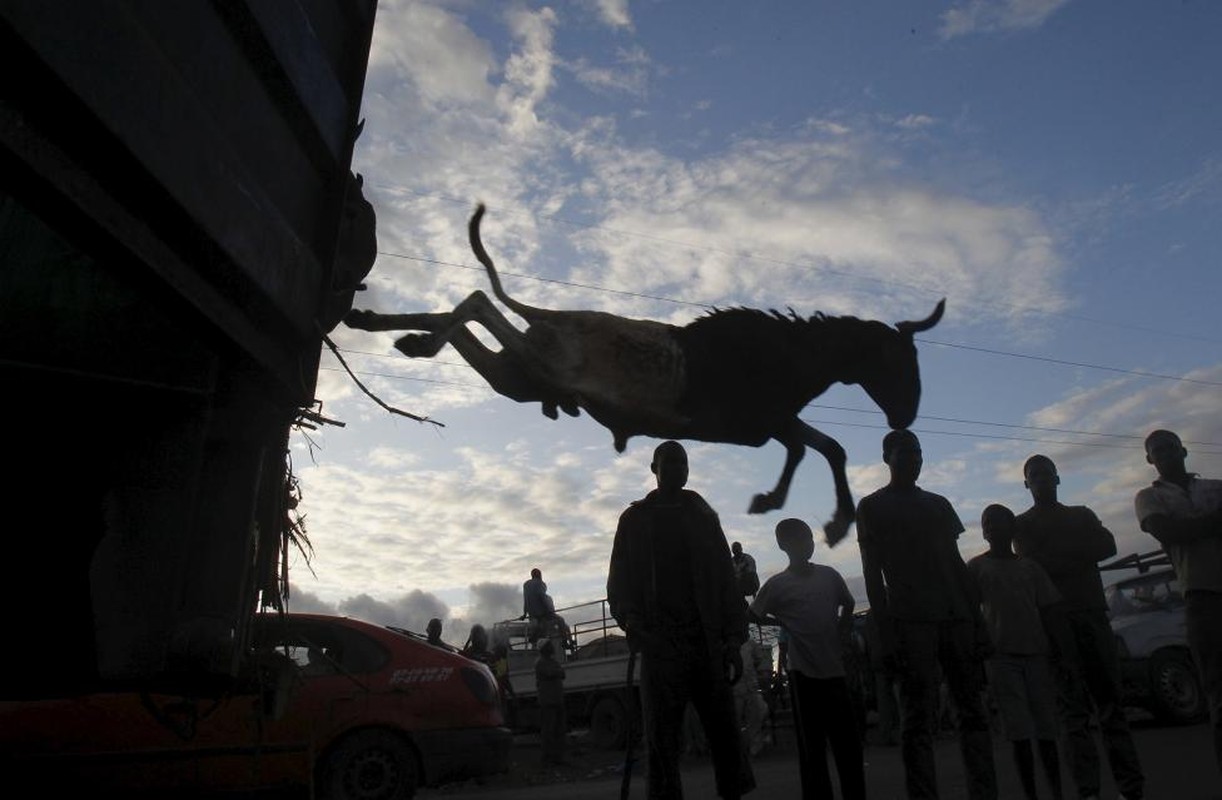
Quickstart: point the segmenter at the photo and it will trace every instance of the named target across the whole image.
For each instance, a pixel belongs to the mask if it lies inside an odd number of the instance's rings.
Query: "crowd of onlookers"
[[[971,799],[998,797],[990,722],[997,720],[1010,746],[1025,797],[1038,798],[1041,772],[1048,797],[1064,798],[1060,759],[1066,758],[1077,797],[1098,798],[1104,758],[1123,799],[1144,797],[1144,772],[1126,718],[1116,646],[1098,563],[1116,554],[1115,539],[1090,508],[1061,503],[1057,466],[1045,455],[1031,456],[1023,466],[1023,479],[1033,505],[1019,514],[998,503],[983,509],[980,526],[989,550],[964,563],[956,541],[965,528],[947,499],[916,486],[923,464],[919,439],[910,431],[892,431],[883,441],[883,458],[890,471],[890,483],[860,501],[857,511],[858,538],[870,610],[855,627],[852,597],[836,570],[810,562],[814,538],[801,520],[783,520],[776,528],[777,543],[790,559],[789,567],[765,581],[750,606],[755,621],[782,624],[782,658],[799,746],[804,796],[832,797],[825,748],[831,748],[843,798],[863,798],[864,695],[873,695],[878,715],[878,740],[901,745],[909,798],[938,797],[932,739],[952,724],[960,740]],[[1135,494],[1135,512],[1141,528],[1159,541],[1173,564],[1184,593],[1189,641],[1207,697],[1215,755],[1222,778],[1222,481],[1202,479],[1186,470],[1186,450],[1176,433],[1160,430],[1147,436],[1144,449],[1158,479]],[[1102,759],[1093,728],[1103,740]]]

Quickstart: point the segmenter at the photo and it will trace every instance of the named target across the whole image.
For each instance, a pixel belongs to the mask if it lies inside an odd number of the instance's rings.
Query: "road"
[[[1209,730],[1205,724],[1168,728],[1147,723],[1134,723],[1134,734],[1147,778],[1146,800],[1222,800],[1222,783],[1212,759]],[[451,786],[420,791],[419,799],[442,798],[449,800],[575,800],[619,798],[620,777],[614,769],[591,769],[592,777],[547,785],[516,785],[505,789],[493,778],[483,786]],[[797,761],[792,748],[783,740],[775,750],[762,754],[754,763],[758,789],[748,797],[764,800],[786,800],[800,797]],[[905,800],[902,765],[899,748],[872,746],[866,752],[867,791],[871,800]],[[941,738],[936,745],[941,793],[944,798],[966,798],[964,770],[955,739]],[[708,759],[692,759],[684,763],[683,774],[685,796],[694,800],[716,797]],[[1007,742],[995,737],[995,753],[1001,800],[1023,800]],[[631,798],[646,798],[643,768],[639,763],[631,787]],[[1105,766],[1101,800],[1114,800],[1119,796]],[[515,757],[533,762],[539,758],[534,744],[526,740]],[[1067,770],[1063,770],[1067,797],[1074,797],[1073,784]],[[610,753],[602,762],[610,768],[617,760]]]

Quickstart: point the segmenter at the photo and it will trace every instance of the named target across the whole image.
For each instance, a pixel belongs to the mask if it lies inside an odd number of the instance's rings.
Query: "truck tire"
[[[1194,664],[1189,654],[1181,651],[1173,650],[1156,653],[1150,663],[1150,676],[1153,713],[1162,720],[1177,724],[1186,724],[1198,721],[1204,717],[1206,710],[1202,687]]]
[[[597,747],[604,749],[619,749],[625,746],[628,727],[628,717],[625,707],[619,698],[607,695],[599,699],[592,708],[589,725],[591,742]]]

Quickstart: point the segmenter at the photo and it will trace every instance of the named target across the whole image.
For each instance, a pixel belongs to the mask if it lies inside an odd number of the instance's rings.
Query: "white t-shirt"
[[[787,569],[769,578],[760,589],[751,605],[752,611],[758,615],[772,615],[783,624],[788,635],[788,668],[810,678],[822,679],[845,676],[838,625],[841,607],[852,604],[852,597],[842,576],[833,568],[822,565],[807,564],[804,569],[797,571]]]
[[[1200,478],[1193,475],[1187,490],[1171,482],[1157,480],[1150,486],[1139,491],[1135,498],[1135,509],[1139,524],[1144,524],[1149,517],[1161,514],[1173,519],[1184,520],[1203,515],[1222,506],[1222,481]],[[1222,592],[1222,533],[1188,543],[1164,545],[1185,591],[1200,590]]]

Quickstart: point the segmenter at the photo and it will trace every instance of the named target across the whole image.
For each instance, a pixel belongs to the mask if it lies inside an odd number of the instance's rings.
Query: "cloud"
[[[620,29],[631,30],[633,25],[628,6],[628,0],[583,0],[583,5],[592,6],[599,20],[610,27]]]
[[[1222,196],[1222,156],[1212,155],[1205,159],[1192,174],[1184,178],[1166,183],[1155,192],[1154,205],[1158,210],[1167,210],[1179,207],[1212,195],[1216,204],[1218,198]]]
[[[657,151],[633,149],[590,131],[577,155],[593,176],[583,184],[588,198],[605,210],[600,227],[576,232],[573,239],[585,259],[573,279],[658,295],[683,296],[683,286],[700,285],[703,295],[689,299],[723,305],[727,297],[752,298],[760,305],[783,303],[804,310],[893,316],[912,312],[911,295],[950,296],[955,313],[996,314],[992,307],[1060,309],[1067,303],[1059,284],[1063,267],[1052,230],[1037,213],[1023,206],[991,203],[945,192],[892,171],[883,140],[864,127],[849,134],[812,125],[797,137],[741,140],[725,151],[699,160],[682,160]],[[631,300],[605,298],[603,309],[631,314]]]
[[[479,623],[490,629],[495,622],[518,617],[521,613],[523,600],[521,583],[514,584],[490,582],[481,582],[470,585],[471,603],[467,610],[466,615],[471,621]]]
[[[616,54],[615,66],[597,65],[585,56],[563,64],[573,75],[577,81],[587,88],[602,93],[620,93],[634,98],[643,99],[647,93],[651,65],[649,57],[641,47],[619,48]]]
[[[969,0],[957,4],[942,14],[939,33],[943,40],[973,34],[1032,29],[1037,27],[1070,0]]]
[[[557,19],[555,12],[547,7],[534,11],[514,7],[506,13],[510,31],[520,48],[504,63],[505,82],[498,88],[498,103],[508,116],[508,132],[521,137],[531,136],[538,128],[539,123],[535,108],[547,95],[553,84],[553,70],[555,59],[552,49],[554,29]]]

